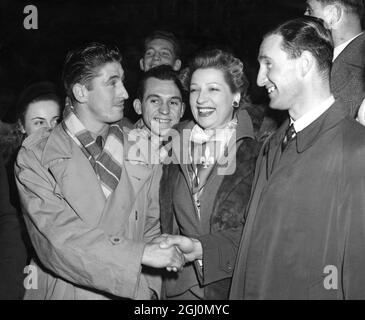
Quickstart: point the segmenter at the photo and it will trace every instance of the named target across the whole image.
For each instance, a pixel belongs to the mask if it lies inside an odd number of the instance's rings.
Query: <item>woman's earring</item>
[[[239,104],[237,103],[239,102],[235,101],[233,103],[233,108],[237,108]]]

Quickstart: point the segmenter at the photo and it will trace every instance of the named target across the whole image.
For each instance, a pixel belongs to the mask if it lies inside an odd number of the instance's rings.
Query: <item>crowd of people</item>
[[[66,98],[64,102],[54,83],[46,82],[33,83],[18,96],[16,125],[2,128],[0,231],[0,299],[157,299],[180,300],[273,299],[365,299],[365,198],[364,194],[365,178],[365,36],[360,25],[365,3],[361,0],[308,0],[305,16],[284,22],[264,35],[258,54],[257,85],[266,89],[271,109],[287,112],[287,119],[279,124],[269,118],[268,114],[250,101],[248,76],[242,61],[231,53],[218,48],[200,51],[189,61],[182,61],[179,40],[169,31],[156,31],[144,40],[144,52],[139,62],[142,74],[134,97],[126,89],[122,58],[118,48],[95,42],[70,50],[65,60],[62,77]],[[133,123],[124,116],[126,99],[131,100],[139,120]],[[30,285],[25,285],[26,265],[36,271]],[[182,120],[186,109],[191,111],[192,119]]]

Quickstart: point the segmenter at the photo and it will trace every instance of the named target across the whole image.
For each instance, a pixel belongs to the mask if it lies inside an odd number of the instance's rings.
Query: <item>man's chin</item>
[[[123,119],[124,115],[124,112],[122,111],[117,115],[112,116],[114,117],[110,117],[109,122],[110,123],[114,123],[118,122]]]
[[[284,108],[281,104],[276,101],[271,100],[269,104],[269,106],[271,109],[278,110],[284,110]]]

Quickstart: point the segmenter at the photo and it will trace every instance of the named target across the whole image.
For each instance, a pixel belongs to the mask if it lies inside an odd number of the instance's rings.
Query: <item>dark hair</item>
[[[346,8],[351,12],[356,14],[360,16],[361,18],[364,12],[364,0],[315,0],[321,3],[323,5],[329,5],[333,4],[338,3],[342,5]]]
[[[50,82],[38,82],[32,84],[23,90],[23,91],[20,95],[16,105],[16,109],[17,117],[21,122],[24,126],[25,119],[25,115],[27,111],[30,104],[35,102],[51,100],[56,102],[60,107],[62,109],[63,104],[56,86]]]
[[[72,90],[73,86],[77,83],[84,84],[89,89],[91,89],[91,80],[96,77],[99,71],[106,63],[115,62],[121,62],[122,58],[118,48],[116,47],[110,47],[104,44],[94,42],[78,48],[69,52],[67,55],[64,65],[62,77],[67,96],[74,102],[74,96]]]
[[[173,70],[171,66],[169,65],[161,65],[153,68],[143,73],[138,85],[137,92],[137,98],[141,100],[142,101],[144,96],[146,83],[149,78],[155,78],[161,80],[170,80],[174,82],[174,83],[178,88],[182,96],[182,97],[184,101],[184,90],[181,82],[179,77],[179,73]]]
[[[144,53],[147,49],[148,45],[152,40],[159,39],[163,39],[171,43],[173,47],[175,58],[180,58],[181,54],[181,50],[180,45],[178,40],[173,33],[167,31],[157,30],[156,30],[145,38],[144,43]]]
[[[279,35],[283,38],[281,46],[291,59],[294,59],[300,57],[303,51],[309,51],[316,59],[319,70],[328,78],[331,70],[333,55],[333,43],[330,31],[325,28],[322,20],[314,17],[306,16],[290,20],[280,25],[275,29],[266,34],[264,37],[265,38],[271,35]]]
[[[249,102],[248,92],[249,82],[245,73],[243,64],[241,60],[235,57],[230,53],[217,49],[211,49],[213,50],[203,51],[193,58],[188,67],[182,71],[181,78],[184,88],[189,91],[191,79],[194,72],[198,69],[206,69],[211,68],[223,71],[225,80],[230,88],[232,93],[241,93],[241,101]]]

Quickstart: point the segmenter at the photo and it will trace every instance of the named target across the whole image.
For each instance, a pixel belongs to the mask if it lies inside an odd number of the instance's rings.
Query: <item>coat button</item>
[[[110,240],[113,245],[117,245],[121,243],[121,238],[116,236],[112,236],[114,237],[110,237]]]
[[[226,265],[227,270],[230,271],[232,270],[232,266],[231,266],[230,262],[227,262]]]

